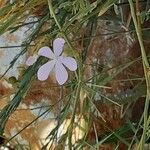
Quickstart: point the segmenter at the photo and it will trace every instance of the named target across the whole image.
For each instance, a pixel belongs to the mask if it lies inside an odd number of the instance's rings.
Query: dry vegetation
[[[69,71],[69,80],[62,86],[58,85],[53,74],[44,82],[38,81],[36,73],[41,64],[47,61],[42,57],[38,58],[35,64],[29,67],[24,64],[21,66],[19,77],[7,77],[7,71],[1,75],[0,88],[0,137],[1,135],[0,144],[5,147],[8,142],[12,148],[20,150],[28,149],[35,150],[44,149],[57,150],[61,149],[114,150],[125,150],[129,149],[134,150],[148,150],[150,137],[150,118],[149,114],[150,86],[149,54],[150,50],[150,34],[149,27],[150,5],[149,1],[115,0],[58,0],[52,1],[40,0],[25,0],[19,1],[15,0],[11,3],[7,1],[0,0],[0,36],[4,36],[6,32],[9,33],[6,42],[17,42],[17,37],[12,34],[22,27],[29,24],[25,21],[29,17],[35,17],[37,21],[28,23],[33,25],[21,46],[21,51],[13,60],[8,67],[8,70],[13,67],[17,60],[21,55],[25,54],[26,58],[31,55],[36,54],[41,47],[46,45],[52,47],[52,41],[57,37],[63,37],[66,41],[64,49],[64,54],[76,58],[78,65],[78,69],[76,75]],[[39,115],[34,113],[32,108],[39,106]],[[55,117],[40,118],[49,112]],[[0,58],[3,58],[3,48],[0,49]]]

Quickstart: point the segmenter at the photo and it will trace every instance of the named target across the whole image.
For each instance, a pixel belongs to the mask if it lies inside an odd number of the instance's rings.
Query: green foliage
[[[80,149],[87,145],[91,149],[96,149],[104,143],[111,143],[115,144],[121,142],[130,148],[139,140],[139,146],[141,150],[149,137],[149,124],[148,119],[149,97],[150,70],[141,33],[142,28],[140,27],[141,23],[144,25],[145,21],[149,21],[150,14],[149,10],[143,10],[140,14],[140,18],[136,17],[139,15],[134,6],[133,2],[129,0],[130,10],[133,21],[128,24],[132,24],[134,21],[135,31],[137,34],[141,50],[141,57],[131,61],[126,62],[108,70],[104,68],[99,72],[96,67],[91,66],[94,64],[88,64],[93,70],[91,78],[85,80],[84,72],[87,64],[85,64],[88,56],[90,44],[94,38],[92,38],[97,36],[98,20],[108,20],[115,23],[121,22],[121,13],[126,14],[127,12],[122,12],[122,4],[119,4],[118,0],[107,0],[103,1],[99,0],[92,1],[88,0],[42,0],[24,0],[20,1],[14,1],[11,5],[8,1],[0,10],[0,36],[8,32],[14,32],[26,24],[24,21],[30,16],[35,16],[38,18],[37,25],[28,36],[21,45],[22,49],[20,53],[11,61],[10,65],[6,71],[1,77],[1,80],[14,65],[20,56],[26,53],[30,48],[32,41],[37,44],[33,49],[37,49],[45,44],[49,45],[49,41],[53,41],[55,38],[60,36],[65,38],[66,44],[66,53],[76,58],[78,62],[78,69],[75,76],[70,79],[64,88],[68,90],[70,93],[62,98],[66,103],[61,106],[60,114],[57,115],[58,124],[49,134],[50,139],[54,141],[57,135],[60,126],[70,115],[70,124],[67,129],[67,131],[58,142],[57,149],[61,149],[68,138],[68,143],[70,150],[72,147],[71,139],[72,141],[73,127],[77,126],[75,123],[75,117],[79,114],[86,120],[87,124],[85,128],[86,135],[75,145],[76,149]],[[105,132],[103,135],[99,135],[95,128],[95,137],[93,141],[88,141],[88,135],[92,122],[91,114],[97,112],[99,117],[105,122],[105,118],[99,111],[95,103],[95,95],[99,92],[101,96],[105,101],[105,103],[113,104],[121,107],[121,105],[127,105],[136,102],[141,97],[146,97],[146,105],[143,113],[144,119],[141,116],[141,122],[137,125],[133,125],[132,121],[126,122],[117,129],[113,130],[109,128],[109,132]],[[35,76],[39,67],[46,61],[44,58],[40,57],[35,64],[27,69],[19,81],[13,78],[14,77],[9,78],[9,82],[17,85],[19,88],[11,101],[0,112],[0,135],[3,135],[5,126],[10,116],[17,108],[29,91],[30,84],[35,80]],[[132,66],[134,66],[138,61],[142,61],[145,75],[146,85],[142,79],[132,91],[131,96],[125,97],[126,93],[116,98],[113,94],[108,96],[103,96],[103,91],[105,94],[108,90],[103,90],[122,73]],[[116,15],[112,7],[114,5],[118,7],[121,12]],[[136,135],[132,140],[125,136],[129,134],[129,132]],[[78,42],[81,42],[83,47],[79,51]],[[143,127],[143,134],[137,135],[137,132],[141,130]],[[87,32],[82,35],[81,32],[84,28]],[[46,149],[48,143],[42,147]],[[111,76],[107,71],[112,71]],[[132,82],[132,79],[127,79],[131,82]],[[112,28],[110,29],[113,36]],[[39,42],[43,40],[45,43]],[[50,107],[47,111],[51,111]],[[20,149],[20,145],[18,145],[18,149]],[[86,95],[85,99],[83,95]],[[143,21],[139,22],[139,20]],[[126,115],[127,119],[129,119]]]

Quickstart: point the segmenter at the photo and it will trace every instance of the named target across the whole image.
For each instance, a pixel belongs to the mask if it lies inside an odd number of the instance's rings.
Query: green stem
[[[82,85],[82,72],[81,74],[82,63],[80,63],[80,59],[78,53],[74,51],[75,49],[69,40],[69,39],[66,34],[63,30],[56,16],[52,5],[51,0],[48,0],[48,4],[50,13],[54,19],[60,31],[63,35],[65,40],[70,48],[74,57],[78,60],[79,63],[77,64],[79,64],[78,69],[78,77],[76,73],[76,77],[78,81],[77,85],[75,98],[73,111],[71,119],[71,121],[70,125],[68,129],[69,133],[68,137],[71,142],[72,133],[73,125],[74,125],[74,121],[77,109],[78,104],[80,97],[80,93]],[[72,147],[69,143],[69,147],[71,148]]]
[[[142,60],[144,71],[146,81],[147,89],[147,94],[145,103],[144,114],[144,124],[143,133],[139,144],[138,149],[143,150],[144,148],[145,141],[147,128],[148,111],[149,105],[150,93],[149,95],[150,88],[150,84],[148,72],[149,72],[149,64],[146,54],[143,41],[142,37],[141,26],[140,18],[139,13],[140,13],[138,7],[138,1],[136,1],[137,12],[136,13],[135,13],[134,5],[132,0],[128,0],[129,2],[130,7],[131,11],[131,13],[133,20],[136,31],[136,32],[140,46],[141,50],[142,58]],[[137,13],[137,17],[136,14]]]
[[[74,52],[74,48],[69,40],[69,39],[63,30],[56,16],[52,5],[51,0],[48,0],[48,4],[50,13],[54,19],[60,31],[63,35],[65,40],[72,51],[72,53],[76,59],[77,56],[77,53]]]
[[[72,145],[71,140],[72,142],[72,135],[74,126],[74,122],[77,110],[78,102],[79,104],[79,99],[81,88],[81,81],[79,81],[77,86],[75,99],[74,104],[73,108],[74,106],[73,110],[70,123],[68,130],[68,137],[70,145],[69,143],[69,150],[70,149],[73,149],[71,148],[72,146]]]
[[[143,61],[144,62],[146,67],[149,68],[149,65],[145,51],[143,40],[142,38],[141,25],[138,25],[137,19],[134,7],[133,1],[132,0],[128,0],[130,5],[131,13],[133,20],[136,31],[136,32],[140,46],[142,55]]]
[[[73,46],[69,40],[69,39],[63,30],[56,16],[52,5],[51,0],[48,0],[48,4],[50,13],[54,19],[61,33],[63,34],[64,38],[71,50],[73,55],[76,59],[76,61],[77,59],[80,64],[80,59],[78,53],[73,50],[75,50]],[[76,72],[75,73],[77,80],[79,80],[79,79]],[[80,69],[78,66],[79,70],[80,70]]]

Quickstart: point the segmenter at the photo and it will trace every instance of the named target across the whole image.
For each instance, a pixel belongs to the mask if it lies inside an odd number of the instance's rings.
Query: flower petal
[[[29,66],[33,65],[36,61],[37,60],[37,56],[35,54],[34,56],[30,56],[26,61],[26,65]]]
[[[62,85],[66,82],[68,78],[68,74],[64,66],[59,62],[57,62],[55,67],[56,79],[60,85]]]
[[[51,49],[47,46],[40,48],[38,52],[38,55],[46,57],[52,59],[55,57],[54,54]]]
[[[77,63],[75,59],[71,57],[63,57],[62,56],[61,61],[69,70],[74,71],[77,69]]]
[[[62,53],[65,41],[63,38],[58,38],[54,40],[53,44],[53,48],[55,56],[60,56],[61,52]]]
[[[37,73],[38,79],[41,81],[43,81],[47,79],[49,75],[49,74],[52,70],[54,68],[55,62],[54,60],[50,61],[49,61],[40,67]]]

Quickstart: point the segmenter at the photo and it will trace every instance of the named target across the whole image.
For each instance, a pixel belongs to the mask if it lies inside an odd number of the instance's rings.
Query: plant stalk
[[[148,112],[150,96],[150,79],[149,81],[150,74],[149,76],[150,69],[148,60],[146,54],[143,41],[142,36],[140,16],[139,5],[138,0],[136,0],[136,10],[135,12],[134,4],[132,0],[128,0],[129,2],[131,13],[133,20],[136,31],[136,32],[140,46],[142,56],[142,60],[144,72],[145,77],[146,81],[147,88],[147,92],[145,104],[144,113],[144,122],[143,133],[139,144],[138,147],[139,150],[143,150],[144,148],[144,146],[146,138],[146,133],[148,125],[147,123],[148,117]]]

